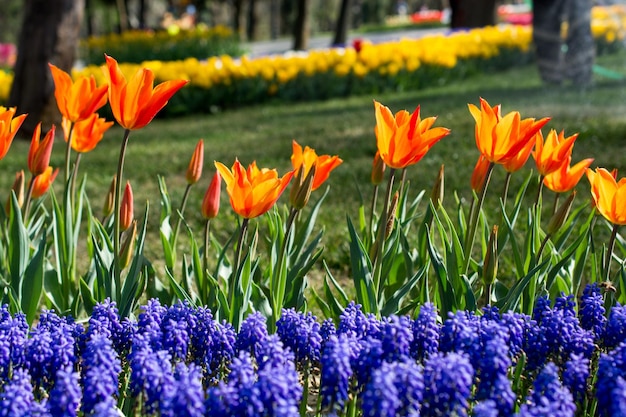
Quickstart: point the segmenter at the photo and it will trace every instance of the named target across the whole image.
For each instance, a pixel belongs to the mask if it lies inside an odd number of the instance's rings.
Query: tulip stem
[[[541,200],[542,195],[543,183],[544,176],[542,175],[540,175],[538,188],[535,200],[534,207],[537,208]]]
[[[389,215],[388,211],[395,177],[395,169],[391,168],[390,171],[389,180],[387,184],[387,187],[383,210],[380,217],[377,232],[377,236],[375,242],[375,249],[373,262],[374,280],[376,287],[376,295],[380,294],[382,283],[382,259],[384,252],[384,245],[386,237],[386,225]]]
[[[287,222],[286,227],[277,262],[273,275],[273,281],[270,285],[272,296],[272,303],[273,323],[270,323],[270,328],[275,329],[275,325],[281,314],[281,310],[284,300],[286,281],[286,271],[285,257],[288,240],[296,217],[298,213],[298,209],[291,207]],[[283,269],[285,273],[283,274]]]
[[[555,193],[554,203],[553,206],[552,215],[553,215],[557,212],[558,208],[559,201],[560,197],[560,193]]]
[[[539,249],[536,256],[536,263],[539,263],[539,261],[541,258],[542,253],[548,241],[551,237],[551,233],[550,235],[548,232],[542,241]]]
[[[24,212],[24,223],[26,223],[27,217],[28,219],[31,204],[32,196],[33,191],[35,183],[35,176],[31,176],[26,196]]]
[[[205,304],[207,303],[208,293],[208,272],[207,274],[208,266],[209,251],[210,237],[210,219],[208,219],[205,224],[204,235],[204,241],[203,264],[203,276],[202,285],[200,289],[201,293],[201,301]]]
[[[618,234],[619,224],[614,224],[610,238],[606,254],[605,265],[605,280],[610,282],[610,265],[617,234]]]
[[[177,213],[177,220],[173,231],[172,240],[172,247],[175,252],[176,246],[177,237],[178,233],[185,209],[188,198],[192,184],[187,184],[184,194],[182,199],[180,208]]]
[[[511,174],[511,173],[507,171],[505,178],[505,183],[503,188],[502,199],[502,204],[503,208],[506,207],[506,203],[508,196],[508,192],[510,184]]]
[[[370,214],[369,229],[369,233],[368,238],[373,240],[373,227],[376,207],[378,196],[379,185],[375,185],[374,188],[372,197]]]
[[[405,184],[406,178],[407,169],[405,167],[402,171],[400,182],[399,196],[402,197]],[[388,197],[390,197],[389,195]]]
[[[467,236],[466,234],[464,249],[464,262],[463,269],[464,273],[467,273],[471,257],[471,251],[477,229],[478,222],[482,208],[491,175],[495,164],[491,161],[486,172],[485,177],[477,203],[478,204],[472,205],[472,209],[470,212],[470,221],[468,225]]]
[[[71,152],[72,146],[71,148],[72,139],[74,128],[74,123],[71,123],[66,147],[65,160],[65,184],[67,185],[70,175],[71,156]]]
[[[116,180],[116,184],[114,198],[114,239],[113,243],[114,259],[114,265],[113,265],[115,289],[116,300],[121,301],[121,265],[119,264],[120,238],[121,231],[120,222],[120,213],[124,162],[128,141],[130,133],[130,129],[125,129],[124,135],[120,151],[117,169]]]
[[[246,240],[247,231],[249,222],[249,218],[243,218],[243,220],[240,229],[239,239],[235,255],[235,262],[228,287],[229,295],[229,306],[230,322],[233,323],[234,318],[235,289],[239,284],[241,278],[239,270],[241,266],[241,258],[243,245]],[[235,328],[239,326],[239,321],[238,319]]]
[[[72,174],[70,187],[72,206],[73,204],[74,198],[75,196],[76,178],[78,174],[78,169],[80,162],[82,154],[81,153],[77,153],[76,161],[75,161]]]

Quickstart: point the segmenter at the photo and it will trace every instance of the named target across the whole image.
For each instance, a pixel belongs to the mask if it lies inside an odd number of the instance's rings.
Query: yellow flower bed
[[[226,55],[200,60],[196,58],[174,61],[147,61],[140,64],[121,63],[120,68],[128,77],[143,66],[151,69],[159,81],[183,78],[191,82],[185,90],[194,90],[180,95],[181,106],[178,111],[206,111],[208,107],[256,102],[275,96],[290,99],[324,98],[335,95],[363,92],[367,85],[374,85],[378,89],[419,87],[418,75],[424,73],[429,77],[451,77],[445,71],[468,65],[461,73],[470,73],[479,69],[473,60],[482,63],[503,60],[504,52],[517,54],[504,65],[513,65],[520,54],[528,56],[532,42],[532,28],[527,26],[501,25],[470,30],[377,44],[363,42],[359,51],[351,47],[315,50],[304,53],[291,53],[255,58],[246,57],[236,58]],[[623,5],[593,8],[592,31],[601,48],[618,46],[626,36],[626,9]],[[99,84],[104,82],[104,76],[100,66],[92,65],[73,72],[74,77],[93,74]],[[2,73],[0,77],[0,103],[6,102],[11,75]],[[125,36],[140,36],[132,33]],[[427,77],[420,82],[428,82]]]
[[[131,75],[141,66],[145,66],[153,70],[157,79],[164,80],[183,78],[189,80],[191,85],[203,88],[210,88],[217,85],[228,85],[239,80],[250,78],[261,78],[266,81],[280,85],[286,84],[302,74],[308,76],[332,71],[339,77],[352,73],[359,77],[375,72],[392,75],[403,70],[412,72],[424,65],[431,65],[451,68],[457,65],[458,60],[474,58],[491,58],[497,56],[503,48],[517,49],[527,51],[531,42],[531,33],[529,29],[521,26],[507,26],[503,27],[490,27],[455,33],[448,35],[436,35],[423,38],[378,44],[364,44],[362,49],[358,54],[353,48],[316,50],[305,53],[291,53],[252,59],[244,56],[240,60],[229,56],[213,57],[203,61],[194,58],[172,62],[148,61],[141,64],[120,64],[125,74]],[[99,82],[105,81],[101,70],[98,66],[90,66],[75,72],[74,76],[94,74]]]

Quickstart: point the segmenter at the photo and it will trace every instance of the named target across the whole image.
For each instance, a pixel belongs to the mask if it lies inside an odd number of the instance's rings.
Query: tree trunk
[[[348,30],[349,26],[349,17],[351,2],[350,0],[342,0],[340,6],[340,10],[338,18],[336,24],[334,37],[332,42],[332,46],[345,45],[347,41]]]
[[[450,26],[454,29],[459,28],[474,28],[495,25],[496,21],[496,13],[495,0],[450,0],[451,16]]]
[[[248,41],[252,41],[256,39],[256,32],[258,20],[256,2],[256,0],[249,0],[248,16],[246,28],[246,37]]]
[[[119,22],[119,26],[120,32],[127,31],[130,27],[128,15],[127,3],[126,0],[116,0]]]
[[[89,37],[93,36],[94,32],[93,27],[93,6],[92,1],[94,0],[85,0],[84,9],[87,36]]]
[[[296,18],[294,24],[294,43],[293,50],[306,50],[308,46],[309,29],[308,18],[309,0],[297,0],[297,7]]]
[[[146,23],[147,19],[146,18],[149,10],[148,3],[146,0],[140,0],[139,2],[138,15],[138,24],[140,29],[146,29],[147,25]]]
[[[280,0],[270,0],[270,39],[277,39],[280,35],[281,28],[280,23],[281,19],[280,14]]]
[[[241,40],[243,37],[243,26],[242,22],[243,18],[243,10],[244,0],[234,0],[233,5],[233,25],[234,31],[239,37]]]
[[[24,16],[18,44],[18,55],[14,71],[14,78],[8,102],[10,106],[16,106],[19,114],[29,113],[20,131],[29,138],[37,124],[41,120],[43,129],[47,131],[52,123],[59,124],[62,120],[54,96],[54,85],[48,64],[51,63],[70,73],[75,61],[81,23],[83,18],[84,4],[83,0],[26,0],[24,8]]]

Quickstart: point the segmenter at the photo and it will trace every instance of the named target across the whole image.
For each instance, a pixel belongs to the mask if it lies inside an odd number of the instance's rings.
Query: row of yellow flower
[[[422,65],[434,65],[452,69],[460,59],[475,58],[490,58],[496,56],[504,48],[527,50],[531,42],[531,32],[526,28],[514,26],[506,27],[490,27],[455,33],[448,35],[436,35],[414,40],[405,40],[380,44],[363,44],[361,51],[351,48],[337,48],[255,58],[243,57],[239,59],[228,56],[213,57],[203,62],[192,58],[182,61],[170,62],[148,61],[141,65],[153,70],[157,79],[164,80],[179,78],[188,79],[191,84],[203,88],[210,88],[217,85],[227,85],[242,79],[261,77],[265,81],[284,84],[294,79],[300,74],[310,76],[331,71],[338,77],[347,75],[351,72],[360,77],[372,72],[392,75],[401,70],[414,71]],[[73,75],[94,74],[99,82],[103,81],[103,75],[100,67],[90,66]],[[121,64],[122,71],[128,75],[134,73],[140,65]]]
[[[220,25],[210,28],[205,25],[199,25],[192,29],[172,33],[168,31],[130,30],[120,34],[114,33],[101,36],[87,38],[80,43],[80,51],[81,59],[88,64],[98,64],[104,62],[104,54],[116,54],[119,61],[139,63],[145,60],[160,60],[167,61],[184,59],[188,57],[206,58],[210,56],[227,54],[241,55],[243,51],[236,35],[230,28]]]
[[[532,41],[532,33],[530,27],[506,25],[430,36],[419,39],[404,39],[399,41],[380,44],[360,43],[354,47],[330,49],[253,58],[246,57],[236,58],[226,55],[202,61],[194,58],[171,62],[147,61],[141,64],[120,64],[121,71],[128,76],[143,66],[153,71],[157,80],[185,79],[201,93],[196,95],[195,100],[213,105],[227,105],[229,100],[256,102],[272,96],[293,97],[293,90],[309,90],[318,95],[320,86],[327,89],[335,87],[335,91],[326,92],[327,95],[348,94],[364,87],[351,80],[371,82],[377,89],[419,86],[419,77],[397,78],[399,74],[415,74],[421,69],[441,69],[432,77],[440,77],[448,70],[474,60],[493,62],[512,50],[517,57],[529,52]],[[626,37],[626,8],[619,6],[593,8],[592,29],[597,42],[604,45],[620,44]],[[94,74],[99,85],[104,82],[104,74],[99,66],[89,66],[73,72],[73,78]],[[0,103],[7,101],[12,74],[0,73]],[[188,95],[182,98],[186,112],[198,110]],[[301,99],[303,93],[299,91],[294,95]]]

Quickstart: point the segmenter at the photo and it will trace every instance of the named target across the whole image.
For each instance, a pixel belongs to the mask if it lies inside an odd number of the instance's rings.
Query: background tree
[[[294,23],[294,41],[293,50],[305,50],[308,46],[309,31],[308,14],[309,4],[309,0],[297,0],[296,4],[297,6],[296,13],[296,17]]]
[[[258,21],[257,0],[249,0],[248,5],[248,17],[246,27],[246,38],[248,41],[252,41],[256,39]]]
[[[54,98],[54,85],[47,63],[51,63],[70,73],[75,61],[84,7],[84,0],[26,0],[24,3],[23,20],[18,42],[18,54],[14,70],[14,78],[8,102],[9,106],[16,106],[19,113],[29,113],[20,131],[28,137],[31,135],[37,123],[41,120],[46,131],[52,123],[60,124],[61,119]]]
[[[347,41],[348,30],[350,23],[350,17],[351,0],[342,0],[340,5],[340,9],[335,28],[335,31],[332,43],[332,45],[345,45]]]
[[[451,11],[451,19],[450,24],[451,28],[469,28],[482,27],[496,24],[496,0],[449,0]]]

